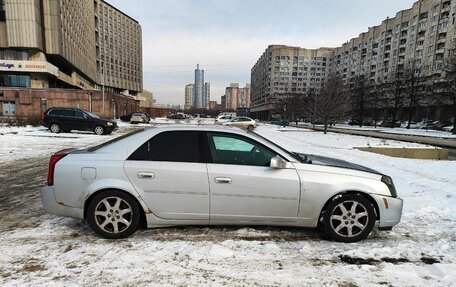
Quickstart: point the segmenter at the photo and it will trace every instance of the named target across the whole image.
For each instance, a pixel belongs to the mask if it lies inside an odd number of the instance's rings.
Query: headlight
[[[383,177],[382,175],[381,181],[387,185],[390,191],[392,197],[397,197],[397,193],[392,179],[391,177],[384,175]]]
[[[111,122],[107,122],[107,126],[113,126],[113,123]]]

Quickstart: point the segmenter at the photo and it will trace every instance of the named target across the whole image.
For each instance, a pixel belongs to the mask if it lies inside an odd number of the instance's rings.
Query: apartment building
[[[185,98],[184,109],[187,110],[192,108],[194,104],[194,97],[195,93],[194,91],[195,85],[193,84],[189,84],[185,86]]]
[[[143,76],[142,63],[142,32],[140,24],[134,19],[122,12],[103,0],[93,0],[94,9],[96,56],[96,66],[97,70],[96,87],[101,90],[103,84],[109,90],[126,94],[135,94],[142,91]]]
[[[330,48],[310,49],[280,45],[270,45],[253,67],[251,71],[251,93],[250,104],[252,117],[264,119],[270,117],[277,99],[284,96],[300,94],[305,95],[310,91],[318,93],[328,74],[334,53],[334,49]]]
[[[417,74],[431,82],[440,78],[443,71],[445,60],[450,56],[456,56],[456,31],[455,26],[456,0],[420,0],[413,4],[412,8],[400,11],[392,18],[387,18],[379,25],[371,27],[357,37],[349,40],[340,47],[311,50],[300,48],[275,45],[269,46],[251,70],[252,93],[251,98],[251,107],[255,117],[262,118],[269,118],[273,109],[273,104],[279,97],[292,94],[305,94],[310,91],[318,93],[323,83],[331,73],[341,76],[348,85],[358,77],[362,77],[372,84],[379,84],[387,81],[396,70],[406,68],[415,70]]]
[[[398,12],[394,18],[387,18],[380,25],[369,28],[367,32],[361,34],[335,49],[333,57],[333,72],[342,76],[346,83],[361,75],[371,83],[379,83],[387,81],[391,72],[404,67],[414,69],[423,77],[438,78],[442,72],[445,59],[456,51],[455,23],[456,1],[446,0],[422,0],[415,3],[412,8]]]

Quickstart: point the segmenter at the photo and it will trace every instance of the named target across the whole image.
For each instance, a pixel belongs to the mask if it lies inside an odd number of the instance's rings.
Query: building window
[[[20,87],[29,88],[30,86],[30,76],[28,75],[14,74],[0,74],[0,86],[13,87]]]
[[[6,19],[5,11],[5,7],[4,0],[0,0],[0,21],[5,21]]]

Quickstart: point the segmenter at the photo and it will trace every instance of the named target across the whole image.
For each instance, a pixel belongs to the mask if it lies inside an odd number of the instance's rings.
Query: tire
[[[359,194],[344,194],[346,195],[337,196],[330,202],[323,214],[322,227],[327,236],[336,241],[341,242],[356,242],[367,238],[373,229],[375,224],[376,218],[375,208],[366,198]]]
[[[95,125],[94,132],[94,133],[98,135],[102,135],[105,134],[105,128],[103,126],[99,125],[97,125],[96,127]]]
[[[109,190],[97,194],[89,203],[87,209],[87,221],[92,230],[101,237],[108,239],[117,239],[129,237],[131,235],[138,229],[141,217],[140,212],[140,207],[136,200],[130,195],[124,192],[115,190]]]
[[[53,133],[58,133],[62,132],[62,128],[60,124],[56,123],[52,123],[51,125],[50,123],[49,130]]]
[[[250,125],[246,128],[250,131],[253,131],[255,127],[252,125]]]

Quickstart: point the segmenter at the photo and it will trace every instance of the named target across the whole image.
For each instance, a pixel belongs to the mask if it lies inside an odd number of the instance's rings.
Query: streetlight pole
[[[103,60],[102,65],[102,112],[103,118],[105,115],[105,65]]]

